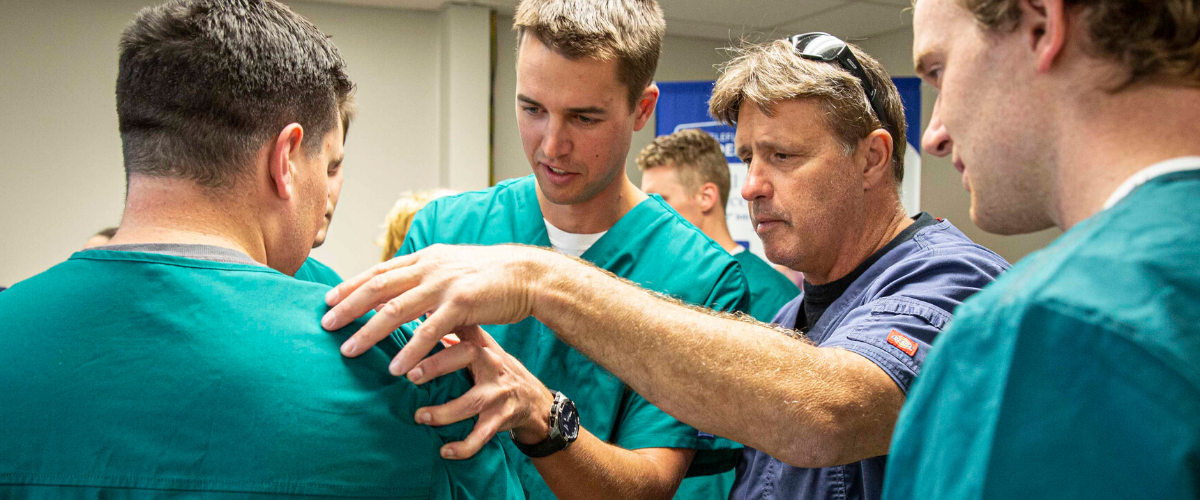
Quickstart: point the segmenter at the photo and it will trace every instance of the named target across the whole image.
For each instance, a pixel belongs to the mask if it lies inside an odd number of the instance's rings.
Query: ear
[[[1023,31],[1036,60],[1037,71],[1045,73],[1050,70],[1054,62],[1063,52],[1068,27],[1064,11],[1063,0],[1022,0],[1020,4],[1022,12],[1022,20],[1019,29]]]
[[[700,187],[697,191],[697,197],[702,213],[707,214],[711,212],[720,202],[719,190],[715,184],[711,182],[707,182]]]
[[[864,181],[863,188],[868,189],[879,184],[884,179],[889,178],[892,174],[891,158],[894,144],[890,133],[882,129],[877,129],[859,143],[860,150],[864,150],[865,164],[863,168]]]
[[[286,200],[291,198],[295,175],[295,169],[292,163],[292,159],[303,153],[300,150],[304,136],[303,127],[297,123],[292,123],[283,128],[272,144],[272,148],[268,157],[268,171],[275,193],[282,199]]]
[[[634,110],[636,115],[635,120],[634,131],[640,131],[648,122],[655,109],[660,92],[655,82],[651,83],[643,92],[636,105]]]

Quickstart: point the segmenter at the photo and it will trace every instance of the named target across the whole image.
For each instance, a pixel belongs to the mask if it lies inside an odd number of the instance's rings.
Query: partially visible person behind
[[[413,192],[409,192],[402,194],[386,217],[383,234],[377,239],[376,244],[382,248],[381,262],[390,260],[399,250],[403,244],[415,216],[425,205],[434,200],[458,192],[447,189],[435,189]]]
[[[749,312],[754,318],[769,323],[780,308],[799,294],[800,290],[792,281],[766,262],[735,241],[729,233],[725,209],[728,201],[731,181],[727,160],[716,139],[702,130],[688,129],[657,138],[640,152],[636,161],[643,174],[641,188],[647,193],[658,194],[681,215],[730,253],[741,265],[749,286],[751,295]]]
[[[1046,248],[1023,259],[1009,273],[962,306],[925,367],[898,422],[886,479],[887,498],[1200,498],[1200,4],[1195,0],[918,0],[914,14],[914,57],[917,73],[940,91],[924,140],[926,152],[951,158],[971,196],[971,217],[980,228],[998,234],[1021,234],[1056,226],[1066,232]]]
[[[403,337],[348,363],[338,352],[338,344],[362,324],[327,333],[318,326],[327,287],[292,279],[313,245],[328,198],[327,171],[344,157],[338,111],[354,90],[338,51],[316,27],[274,0],[178,0],[141,10],[121,36],[116,94],[128,197],[120,226],[110,244],[82,252],[0,294],[0,458],[0,498],[140,498],[184,496],[191,498],[524,498],[499,443],[491,439],[472,462],[441,460],[438,447],[466,436],[469,423],[436,428],[414,424],[415,409],[462,395],[472,384],[462,372],[426,388],[387,375],[387,361]]]
[[[117,227],[108,227],[101,230],[89,238],[85,243],[83,249],[85,250],[105,245],[113,238],[117,231]]]
[[[324,221],[316,236],[312,245],[312,249],[316,249],[325,243],[330,225],[339,199],[343,181],[344,164],[340,161],[335,164],[331,164],[327,170],[327,197]],[[296,279],[333,286],[342,282],[342,278],[332,269],[310,255],[294,275]],[[356,109],[351,98],[340,107],[339,116],[344,134],[343,139],[344,144]]]

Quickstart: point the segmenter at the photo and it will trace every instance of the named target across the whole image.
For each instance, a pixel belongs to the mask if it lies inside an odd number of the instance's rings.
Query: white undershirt
[[[590,234],[577,234],[564,231],[554,226],[548,220],[544,219],[549,239],[554,250],[564,254],[580,257],[584,253],[602,237],[607,233],[607,231]]]
[[[1119,186],[1112,195],[1108,198],[1103,207],[1104,210],[1110,209],[1126,197],[1139,186],[1157,177],[1178,172],[1194,170],[1200,170],[1200,156],[1186,156],[1172,159],[1157,163],[1143,169],[1136,173]]]
[[[739,244],[736,244],[733,250],[730,250],[729,252],[731,256],[739,254],[747,250],[746,249],[745,247]]]

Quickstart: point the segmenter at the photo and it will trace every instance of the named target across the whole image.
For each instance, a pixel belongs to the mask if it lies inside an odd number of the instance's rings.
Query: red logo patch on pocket
[[[919,347],[917,343],[906,336],[900,333],[895,330],[891,330],[887,338],[888,342],[911,357],[915,355]]]

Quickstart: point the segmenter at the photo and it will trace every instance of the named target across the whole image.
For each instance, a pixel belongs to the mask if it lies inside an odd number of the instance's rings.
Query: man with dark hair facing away
[[[769,322],[780,308],[797,296],[800,291],[796,284],[763,260],[735,241],[729,233],[725,210],[728,202],[730,187],[730,176],[728,164],[717,140],[703,130],[687,129],[657,138],[640,152],[636,161],[643,174],[642,190],[662,197],[668,204],[732,255],[741,265],[750,289],[749,314],[760,321]]]
[[[111,244],[74,254],[69,260],[16,285],[0,296],[0,386],[4,387],[0,415],[0,497],[144,498],[181,495],[212,498],[252,497],[522,498],[500,443],[488,439],[474,461],[456,462],[440,459],[438,448],[469,433],[469,423],[434,428],[414,423],[415,409],[458,397],[472,385],[462,372],[421,387],[387,376],[387,358],[405,339],[399,336],[350,363],[340,356],[337,345],[362,324],[327,333],[318,324],[327,287],[291,278],[307,256],[326,210],[328,169],[343,159],[340,110],[354,90],[338,51],[316,27],[274,0],[181,0],[143,9],[121,36],[116,98],[128,185],[124,216]]]

